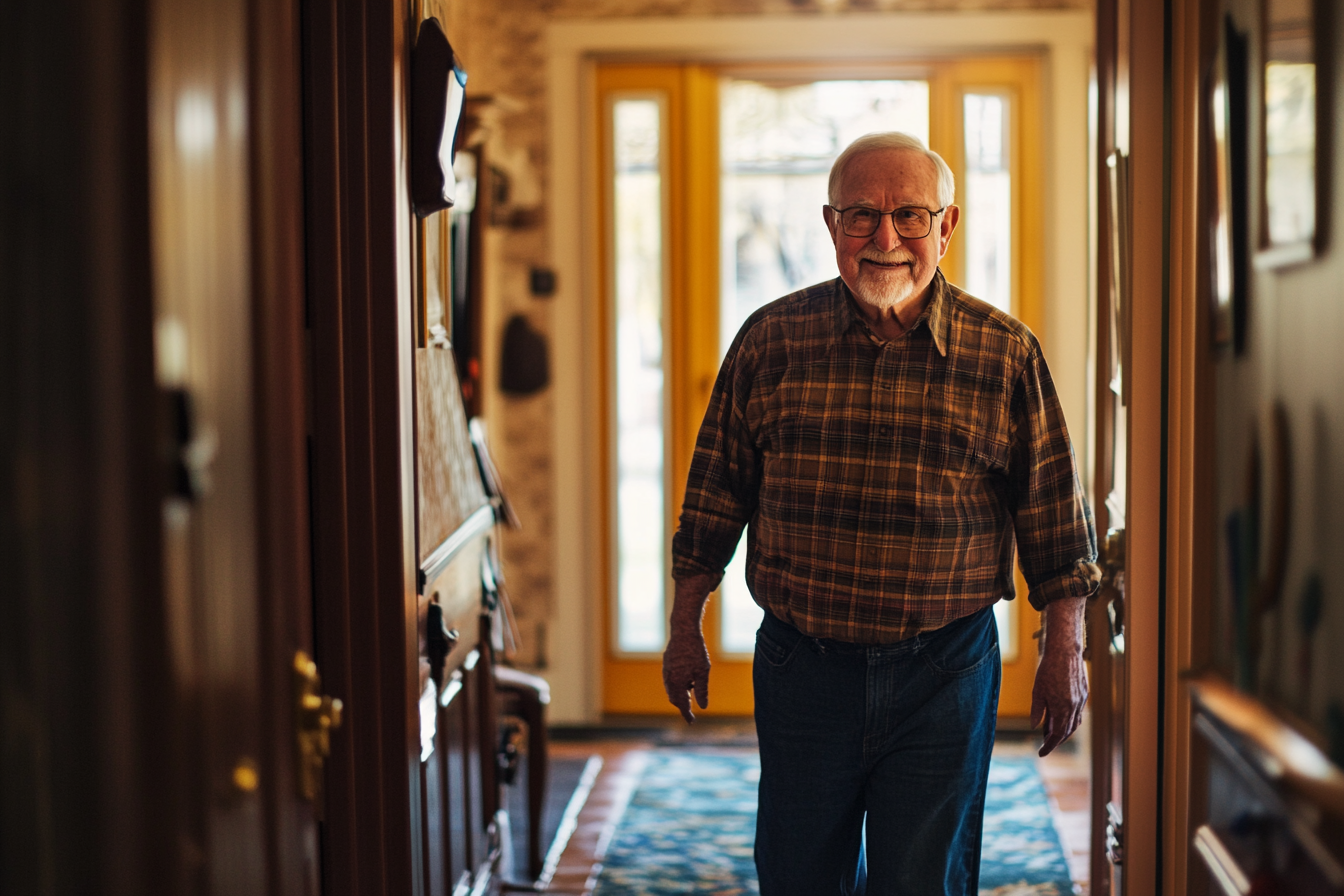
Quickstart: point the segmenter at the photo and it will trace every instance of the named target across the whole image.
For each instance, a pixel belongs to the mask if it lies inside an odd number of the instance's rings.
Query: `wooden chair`
[[[543,814],[547,783],[548,760],[547,756],[548,744],[545,710],[550,701],[550,690],[548,682],[539,676],[501,665],[495,668],[496,690],[501,699],[503,712],[520,718],[527,726],[528,848],[528,875],[535,881],[542,873],[544,858],[542,839]]]

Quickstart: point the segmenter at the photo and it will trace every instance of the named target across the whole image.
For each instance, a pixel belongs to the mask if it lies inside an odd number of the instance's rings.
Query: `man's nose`
[[[876,247],[885,252],[891,251],[901,244],[902,239],[895,228],[892,216],[889,213],[881,216],[878,227],[872,238]]]

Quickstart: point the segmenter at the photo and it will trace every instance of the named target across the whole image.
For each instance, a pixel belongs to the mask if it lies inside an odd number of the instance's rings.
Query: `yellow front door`
[[[749,69],[692,65],[604,64],[596,68],[594,181],[602,192],[600,277],[606,354],[607,583],[602,595],[604,627],[603,705],[605,713],[674,714],[662,693],[660,662],[671,592],[669,549],[696,435],[723,352],[743,320],[757,307],[794,289],[836,276],[821,213],[830,161],[849,141],[867,131],[897,129],[918,133],[946,158],[956,175],[964,225],[942,265],[949,278],[1015,314],[1040,334],[1042,321],[1040,114],[1037,59],[1022,58],[908,63],[899,68],[762,66]],[[705,633],[713,664],[708,714],[750,715],[752,633],[760,617],[742,581],[742,546],[706,613]],[[1019,579],[1020,600],[998,607],[1004,672],[1000,716],[1027,716],[1037,655],[1032,633],[1040,626]]]

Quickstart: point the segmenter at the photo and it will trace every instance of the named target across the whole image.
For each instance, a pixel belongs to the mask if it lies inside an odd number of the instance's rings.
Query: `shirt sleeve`
[[[1021,563],[1032,606],[1040,610],[1053,601],[1068,597],[1091,596],[1100,582],[1094,522],[1078,474],[1077,466],[1054,384],[1034,337],[1028,358],[1011,400],[1013,446],[1009,470],[1010,504]]]
[[[679,526],[672,543],[674,580],[702,574],[721,574],[732,557],[743,530],[756,511],[761,459],[747,421],[747,407],[753,387],[756,352],[755,340],[748,338],[756,321],[755,316],[744,325],[727,354],[714,384],[706,414],[699,430],[689,472]]]

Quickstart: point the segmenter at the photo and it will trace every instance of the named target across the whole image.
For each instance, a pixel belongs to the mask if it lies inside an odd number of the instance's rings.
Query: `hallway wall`
[[[1092,8],[1089,0],[931,0],[922,3],[903,0],[542,0],[469,1],[454,8],[447,26],[470,74],[469,94],[496,99],[486,146],[491,163],[509,175],[514,226],[489,225],[484,235],[485,304],[483,342],[483,409],[501,470],[523,523],[522,530],[506,533],[505,560],[523,637],[520,662],[544,670],[553,658],[545,655],[546,629],[553,626],[557,587],[554,441],[557,415],[579,411],[557,406],[554,387],[523,398],[500,393],[498,351],[503,324],[514,314],[524,314],[533,328],[552,340],[557,332],[554,302],[529,295],[529,268],[555,266],[551,251],[555,236],[548,228],[549,166],[545,35],[548,24],[569,19],[762,15],[830,18],[886,11],[958,11]]]

